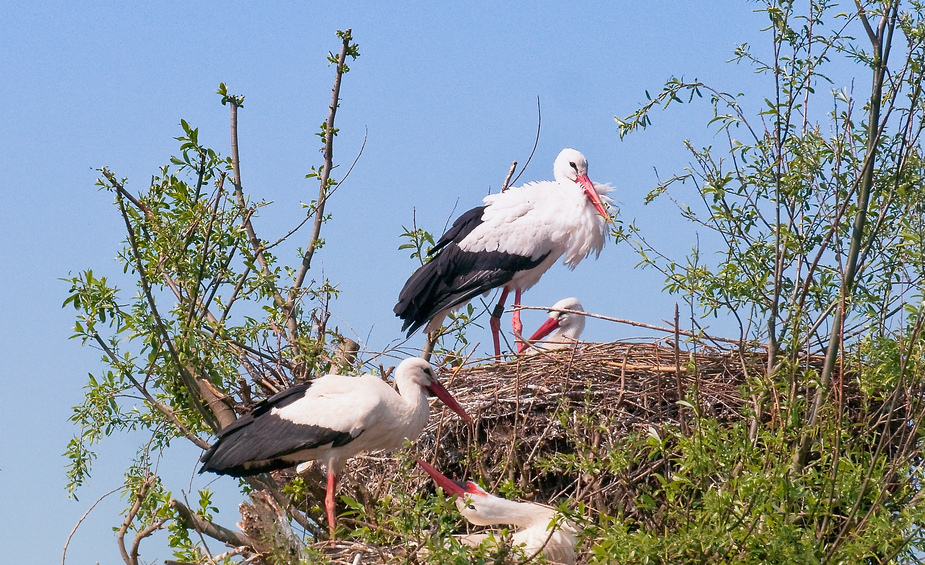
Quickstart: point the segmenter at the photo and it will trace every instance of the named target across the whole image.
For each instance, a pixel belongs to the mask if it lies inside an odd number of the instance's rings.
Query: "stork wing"
[[[377,412],[382,399],[377,390],[365,385],[366,378],[348,377],[329,375],[315,381],[283,391],[257,406],[254,411],[222,430],[216,443],[202,458],[204,464],[200,472],[207,471],[238,476],[251,475],[270,470],[284,468],[305,460],[313,459],[312,454],[295,459],[288,457],[296,453],[323,447],[341,447],[355,440],[373,420],[369,415]]]
[[[448,246],[433,260],[419,268],[408,280],[400,293],[398,303],[394,309],[395,314],[404,320],[402,331],[407,329],[409,336],[440,312],[464,303],[481,294],[510,282],[518,272],[536,267],[547,257],[547,253],[535,259],[501,252],[487,252],[475,253],[463,251],[454,243]]]

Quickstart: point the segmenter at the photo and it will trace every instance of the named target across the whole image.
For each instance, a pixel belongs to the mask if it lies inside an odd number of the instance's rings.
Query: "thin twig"
[[[501,188],[501,192],[505,192],[509,188],[511,179],[515,170],[517,166],[517,162],[515,159],[512,163],[508,173]]]
[[[658,326],[630,320],[601,315],[583,311],[564,309],[557,309],[557,311],[564,313],[571,313],[604,320],[658,331],[671,334],[675,333],[675,328]],[[696,333],[678,329],[678,333],[685,336],[700,339],[708,339],[712,341],[740,345],[742,340],[736,339],[715,337],[707,335],[703,333]],[[541,307],[520,305],[515,308],[507,311],[510,312],[515,309],[526,310],[549,310],[549,307]],[[761,343],[756,346],[763,347]]]
[[[332,91],[332,100],[329,110],[329,114],[325,124],[324,151],[324,162],[319,179],[319,196],[316,204],[314,224],[310,240],[304,254],[302,264],[294,280],[293,287],[290,291],[287,307],[291,309],[300,288],[310,267],[312,258],[319,241],[321,227],[324,217],[324,210],[329,188],[330,173],[333,168],[333,140],[335,132],[334,125],[336,112],[339,105],[339,94],[349,45],[352,38],[350,28],[344,34],[340,53],[338,57],[334,85]]]
[[[542,119],[541,121],[541,110],[540,97],[537,95],[537,112],[538,116],[537,127],[537,131],[533,148],[528,158],[520,172],[512,182],[516,183],[528,166],[532,159],[538,146],[538,143],[540,136]]]
[[[68,536],[63,548],[61,565],[65,565],[66,553],[70,542],[73,536],[82,523],[92,511],[103,499],[125,488],[125,484],[120,486],[104,494],[97,499],[80,518],[75,525]]]
[[[101,172],[115,189],[118,191],[116,192],[127,199],[148,217],[153,218],[154,216],[150,209],[131,194],[116,178],[114,174],[104,167]]]

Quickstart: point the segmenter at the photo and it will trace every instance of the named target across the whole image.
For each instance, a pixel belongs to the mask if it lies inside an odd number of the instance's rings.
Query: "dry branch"
[[[175,510],[183,521],[189,528],[206,535],[229,546],[236,547],[244,546],[249,547],[254,547],[256,542],[251,538],[245,534],[234,531],[206,520],[193,512],[177,499],[170,500],[170,507]]]

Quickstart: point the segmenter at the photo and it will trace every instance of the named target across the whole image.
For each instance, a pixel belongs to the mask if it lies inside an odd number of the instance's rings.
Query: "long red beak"
[[[427,387],[427,390],[436,396],[448,407],[458,414],[462,418],[472,425],[473,421],[471,418],[462,407],[439,382],[435,380]]]
[[[585,174],[578,177],[577,181],[582,187],[586,195],[591,202],[607,223],[613,223],[610,217],[599,198],[599,196],[587,174]]]
[[[469,482],[464,483],[451,480],[445,476],[428,463],[419,458],[416,461],[433,479],[437,485],[441,487],[447,495],[455,495],[462,496],[467,494],[472,495],[477,494],[481,495],[485,493],[475,483]]]
[[[518,353],[522,353],[530,344],[540,340],[559,327],[559,323],[558,319],[552,318],[548,318],[530,337],[527,343],[518,343]]]

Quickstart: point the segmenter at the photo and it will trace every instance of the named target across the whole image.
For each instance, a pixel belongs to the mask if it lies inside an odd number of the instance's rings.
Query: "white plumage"
[[[250,414],[243,416],[220,432],[216,443],[203,456],[201,470],[241,477],[288,467],[310,460],[320,461],[326,466],[328,477],[326,504],[330,529],[333,536],[335,478],[349,458],[363,451],[393,449],[402,445],[405,439],[417,439],[429,419],[428,391],[434,394],[467,421],[472,422],[464,410],[437,380],[429,363],[419,358],[409,358],[400,363],[395,374],[396,391],[379,377],[369,374],[357,377],[328,375],[288,389],[258,404]]]
[[[452,481],[426,462],[418,459],[419,465],[424,468],[447,495],[457,495],[455,503],[460,512],[470,523],[480,526],[507,524],[517,528],[511,537],[512,545],[523,557],[517,561],[530,558],[541,550],[549,563],[571,565],[576,562],[575,549],[579,528],[567,521],[553,508],[539,504],[511,501],[490,494],[471,481],[463,482]],[[470,546],[477,546],[489,539],[501,540],[489,532],[455,536],[459,541]]]
[[[508,293],[515,290],[514,306],[519,306],[522,292],[532,287],[559,258],[571,269],[591,253],[598,255],[604,246],[610,219],[603,203],[611,201],[605,196],[611,189],[607,186],[592,183],[587,174],[588,165],[584,155],[573,149],[563,149],[554,163],[554,181],[533,182],[484,198],[484,205],[470,210],[458,218],[431,251],[432,259],[416,271],[405,284],[394,311],[404,321],[403,328],[409,335],[424,325],[428,333],[439,327],[447,313],[478,295],[499,287],[504,289],[491,321],[496,355],[500,355],[498,310],[502,310]],[[515,310],[512,324],[517,335],[522,330],[519,313]]]

